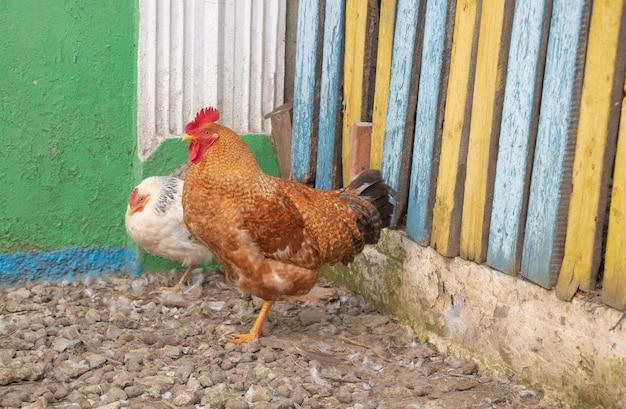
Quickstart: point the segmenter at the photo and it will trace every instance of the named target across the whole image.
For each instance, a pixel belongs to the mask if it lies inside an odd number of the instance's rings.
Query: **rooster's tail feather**
[[[357,221],[357,225],[362,237],[362,241],[360,245],[356,243],[355,250],[360,251],[364,244],[373,244],[377,243],[380,237],[381,230],[390,225],[394,206],[390,200],[393,190],[385,183],[379,170],[365,170],[354,177],[346,188],[344,188],[339,198],[343,198],[349,206],[356,210],[359,215]]]

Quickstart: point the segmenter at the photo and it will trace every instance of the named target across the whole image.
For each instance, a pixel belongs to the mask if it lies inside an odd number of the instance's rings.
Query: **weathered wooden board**
[[[441,136],[441,118],[442,96],[441,92],[442,82],[446,80],[443,69],[444,47],[446,36],[447,9],[448,1],[428,2],[426,8],[423,45],[420,76],[420,85],[418,95],[411,173],[409,183],[409,191],[407,215],[407,234],[420,244],[426,244],[429,240],[435,184],[433,178],[438,173],[434,158],[437,154],[437,141]]]
[[[461,228],[460,255],[465,258],[482,264],[486,259],[489,227],[490,223],[498,139],[500,131],[503,98],[504,94],[504,81],[508,56],[514,0],[483,0],[481,13],[474,88],[470,126]]]
[[[543,85],[540,113],[533,165],[522,257],[521,274],[530,280],[546,288],[551,288],[556,282],[563,255],[564,238],[570,189],[568,189],[575,138],[572,116],[579,112],[579,107],[585,44],[580,44],[580,29],[587,26],[586,0],[555,0],[553,6]]]
[[[473,88],[475,47],[477,8],[478,0],[457,0],[447,93],[441,148],[441,152],[433,214],[431,246],[445,256],[451,257],[459,255],[461,218],[465,165],[467,150],[467,140],[469,129],[469,111]]]
[[[319,6],[319,0],[299,0],[298,7],[297,44],[296,59],[296,73],[294,83],[294,105],[293,118],[292,161],[291,169],[295,180],[303,181],[310,176],[311,150],[311,136],[313,131],[317,52],[318,42]]]
[[[380,8],[380,16],[378,38],[378,48],[376,66],[375,93],[372,123],[373,125],[371,147],[370,168],[376,169],[380,169],[382,162],[383,145],[388,102],[391,73],[393,42],[394,29],[396,6],[396,0],[382,0]]]
[[[292,137],[292,115],[293,103],[288,103],[282,105],[264,117],[271,121],[272,131],[271,138],[273,142],[279,166],[281,178],[289,178],[291,174],[291,159]]]
[[[531,161],[538,116],[539,100],[541,96],[540,90],[547,40],[547,29],[549,25],[549,4],[543,0],[519,0],[515,6],[507,73],[494,189],[493,206],[491,217],[487,261],[489,265],[505,273],[514,274],[518,272],[521,264],[521,249]]]
[[[337,133],[337,125],[341,118],[341,109],[340,90],[342,74],[342,59],[344,24],[344,0],[328,1],[325,10],[322,72],[320,96],[320,111],[318,133],[317,165],[315,187],[319,189],[330,190],[336,177],[337,168],[336,163],[340,137]]]
[[[418,13],[419,9],[412,0],[399,0],[397,8],[396,21],[394,36],[392,64],[389,88],[389,97],[387,111],[381,168],[382,173],[386,181],[393,189],[397,190],[400,182],[400,170],[402,154],[404,143],[404,130],[411,78],[411,73],[418,19]]]
[[[349,156],[348,169],[348,175],[350,180],[359,173],[369,168],[369,162],[371,146],[371,140],[372,124],[368,122],[356,122],[351,128],[350,137],[352,149]]]
[[[342,140],[343,181],[346,186],[349,181],[348,168],[349,153],[351,149],[350,140],[350,129],[353,124],[361,121],[363,90],[363,79],[365,44],[366,40],[367,16],[368,9],[366,0],[346,0],[346,19],[345,42],[344,71],[344,108]]]
[[[626,310],[626,190],[626,147],[626,97],[622,102],[622,107],[615,163],[609,221],[602,294],[602,300],[607,304],[621,310]],[[626,92],[626,85],[623,90]]]
[[[624,17],[625,0],[597,0],[593,2],[584,76],[581,107],[572,175],[572,192],[569,205],[569,214],[565,242],[564,257],[556,288],[558,297],[562,299],[571,299],[578,289],[588,291],[594,287],[601,258],[601,236],[606,213],[609,179],[615,152],[615,141],[619,118],[619,110],[623,95],[624,64],[626,59],[623,53],[626,43]]]

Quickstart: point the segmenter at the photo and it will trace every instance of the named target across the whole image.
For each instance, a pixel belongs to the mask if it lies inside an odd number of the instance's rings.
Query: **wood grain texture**
[[[573,114],[578,114],[584,55],[584,45],[579,43],[581,28],[586,27],[588,22],[583,23],[586,0],[555,0],[553,6],[542,94],[539,123],[533,165],[522,257],[521,274],[530,280],[546,288],[551,288],[556,282],[563,255],[564,236],[567,217],[566,212],[570,191],[567,187],[571,176],[571,166],[566,166],[573,156],[573,152],[576,135],[572,132]]]
[[[474,88],[471,117],[461,226],[460,255],[464,258],[481,263],[486,260],[488,237],[490,222],[498,138],[500,131],[505,74],[508,56],[514,1],[484,0],[482,2]]]
[[[399,0],[396,17],[396,25],[394,35],[393,54],[389,90],[389,97],[387,111],[381,168],[382,174],[386,181],[394,190],[398,191],[402,153],[404,145],[404,131],[411,78],[411,73],[417,26],[419,7],[415,7],[414,2],[410,0]]]
[[[478,0],[458,0],[456,6],[453,41],[451,54],[445,113],[441,145],[441,152],[433,214],[431,245],[440,253],[449,257],[457,256],[459,252],[463,192],[462,187],[464,181],[469,125],[468,115],[473,87],[473,82],[475,49],[474,45]]]
[[[487,261],[489,265],[508,274],[516,274],[519,270],[521,262],[521,249],[531,160],[537,123],[545,50],[549,20],[549,2],[536,0],[521,0],[516,3],[512,30],[506,82],[494,188],[493,207],[491,217]]]
[[[316,189],[330,190],[336,177],[337,169],[336,161],[338,160],[337,154],[340,136],[337,132],[337,124],[341,120],[340,109],[341,104],[340,95],[340,90],[342,74],[342,60],[344,25],[344,0],[329,1],[325,9],[322,71],[320,97],[320,111],[318,133],[317,166],[315,185]]]
[[[615,152],[615,142],[619,117],[619,106],[622,99],[625,57],[623,53],[625,40],[624,35],[624,0],[598,0],[593,2],[582,93],[581,109],[577,132],[578,136],[574,158],[571,195],[563,261],[556,288],[558,298],[570,300],[578,289],[588,291],[594,288],[601,257],[601,239],[603,223],[605,218],[610,173]]]
[[[310,176],[310,167],[311,159],[310,155],[311,141],[311,135],[313,131],[315,90],[319,15],[319,0],[300,0],[298,4],[298,16],[296,62],[296,74],[294,82],[294,105],[293,118],[292,161],[291,171],[295,180],[303,181]]]
[[[427,2],[425,19],[424,36],[416,117],[415,133],[409,189],[407,217],[407,234],[420,244],[425,244],[429,241],[435,183],[432,177],[438,173],[434,158],[438,156],[437,147],[437,141],[441,136],[441,114],[440,109],[442,105],[441,82],[446,80],[443,69],[444,45],[446,37],[447,1]]]
[[[616,154],[610,211],[602,294],[602,301],[615,308],[622,310],[626,310],[626,236],[623,232],[626,232],[626,187],[624,183],[626,179],[626,97],[622,102],[622,107]],[[623,90],[626,92],[626,85]]]
[[[371,146],[371,142],[372,124],[367,122],[357,122],[352,126],[350,134],[351,144],[352,148],[349,156],[348,171],[349,178],[351,180],[359,173],[369,168],[369,162]]]
[[[344,107],[342,141],[342,150],[343,176],[344,185],[349,184],[348,168],[349,154],[351,149],[350,140],[350,129],[353,124],[361,121],[363,90],[363,77],[368,7],[366,0],[346,0],[345,54],[344,59]]]
[[[378,38],[378,48],[376,66],[375,91],[372,124],[373,124],[372,135],[370,161],[370,168],[375,169],[380,169],[382,164],[382,157],[384,137],[391,73],[394,28],[396,7],[397,0],[382,0],[380,8],[380,16]]]

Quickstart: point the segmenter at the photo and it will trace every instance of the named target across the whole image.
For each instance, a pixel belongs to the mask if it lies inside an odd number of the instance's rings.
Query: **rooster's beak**
[[[185,134],[184,136],[183,134],[182,141],[195,140],[196,138],[197,137],[187,134]]]

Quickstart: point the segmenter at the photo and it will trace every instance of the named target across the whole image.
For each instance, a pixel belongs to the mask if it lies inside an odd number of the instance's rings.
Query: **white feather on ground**
[[[209,249],[191,235],[186,226],[183,219],[183,210],[181,201],[184,181],[175,177],[161,176],[154,176],[145,179],[131,192],[125,218],[126,230],[133,241],[147,252],[154,255],[179,262],[187,268],[177,285],[173,287],[164,287],[163,289],[175,292],[179,291],[181,285],[196,265],[210,262],[213,257]]]

